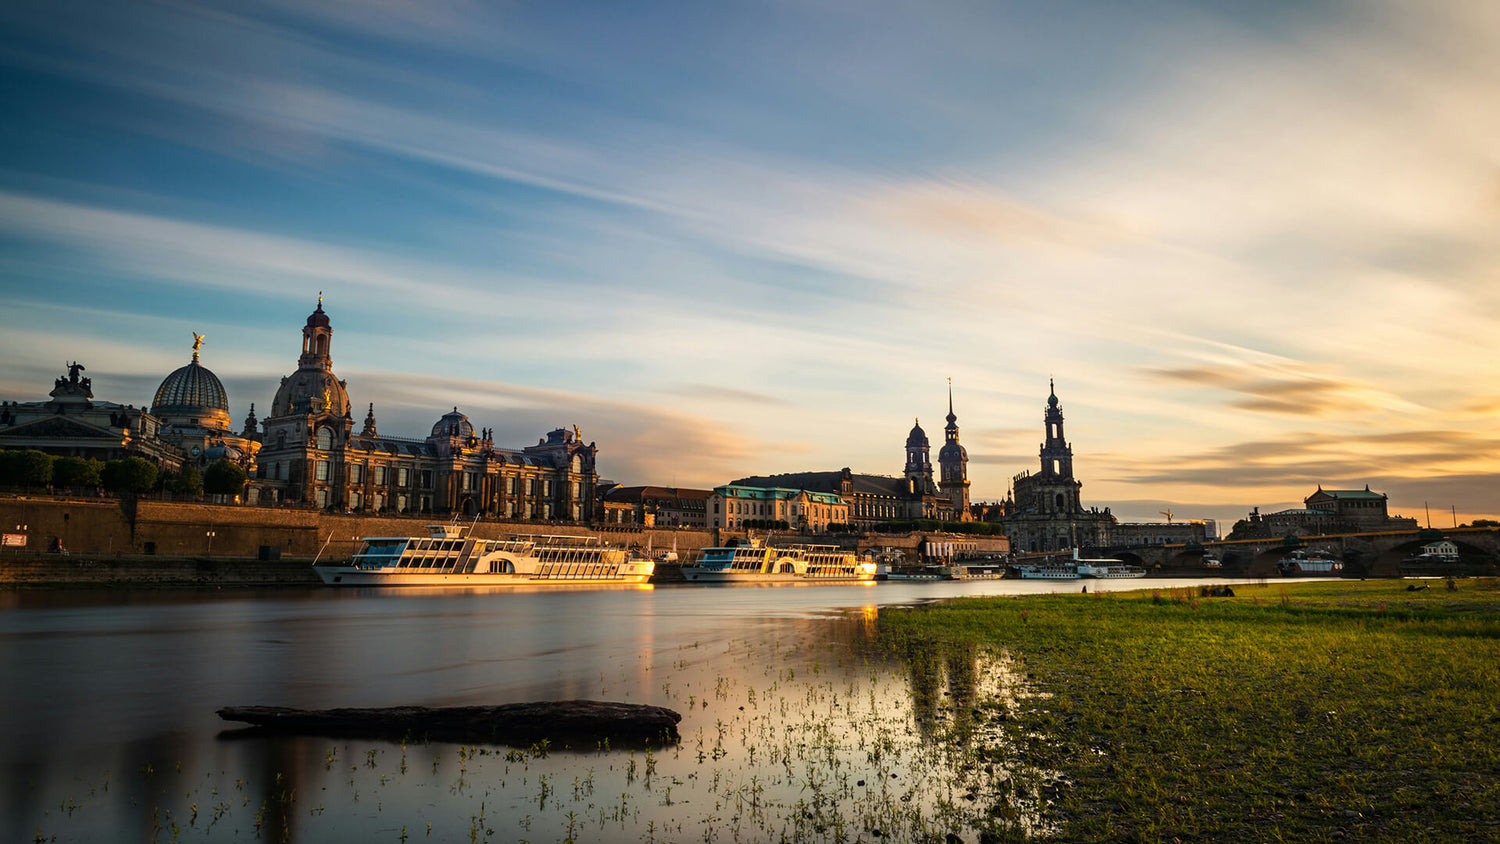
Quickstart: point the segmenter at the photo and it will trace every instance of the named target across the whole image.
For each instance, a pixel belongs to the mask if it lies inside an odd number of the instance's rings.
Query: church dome
[[[940,462],[951,462],[956,460],[967,461],[967,456],[966,449],[960,444],[956,442],[950,442],[942,447],[939,452],[939,458]]]
[[[906,442],[907,447],[912,447],[917,446],[926,447],[930,444],[928,438],[924,431],[919,424],[915,424],[909,435]]]
[[[294,414],[313,413],[317,414],[326,413],[337,416],[347,416],[350,411],[350,404],[345,387],[332,372],[319,368],[301,368],[284,378],[273,400],[271,416],[276,417]]]
[[[459,412],[455,406],[453,411],[442,416],[434,425],[430,437],[460,437],[466,439],[474,435],[474,429],[467,416]]]
[[[191,362],[169,374],[163,381],[156,392],[150,412],[159,418],[180,417],[190,417],[204,420],[204,425],[210,420],[223,422],[218,427],[227,427],[229,423],[227,392],[218,377],[210,370],[200,364],[196,352]]]

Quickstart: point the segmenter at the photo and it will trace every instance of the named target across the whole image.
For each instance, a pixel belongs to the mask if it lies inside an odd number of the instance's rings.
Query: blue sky
[[[416,436],[454,404],[515,447],[556,426],[577,424],[600,446],[603,473],[622,482],[710,486],[743,475],[840,467],[895,475],[913,416],[939,441],[951,376],[976,498],[1002,498],[1014,474],[1035,467],[1048,377],[1056,376],[1086,501],[1128,517],[1236,515],[1294,504],[1319,484],[1388,490],[1396,512],[1457,508],[1461,518],[1500,513],[1495,337],[1500,314],[1500,7],[1481,3],[844,2],[686,3],[270,2],[229,3],[5,3],[0,15],[0,300],[8,313],[0,394],[34,401],[71,358],[86,363],[100,398],[146,404],[162,376],[189,358],[192,330],[208,335],[203,360],[225,380],[237,420],[253,401],[262,413],[300,350],[299,329],[321,290],[335,330],[334,363],[359,408],[373,401],[383,433]]]

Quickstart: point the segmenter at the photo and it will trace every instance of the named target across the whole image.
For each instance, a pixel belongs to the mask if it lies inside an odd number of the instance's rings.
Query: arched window
[[[327,450],[332,448],[332,432],[330,428],[326,427],[318,427],[316,434],[316,447],[321,450]]]

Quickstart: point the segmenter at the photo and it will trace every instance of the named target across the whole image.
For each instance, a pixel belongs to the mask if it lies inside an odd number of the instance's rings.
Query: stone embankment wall
[[[145,556],[121,556],[53,555],[16,557],[8,554],[0,558],[0,587],[55,586],[207,587],[266,586],[299,586],[320,584],[307,559],[285,559],[277,561],[221,557],[192,559]]]

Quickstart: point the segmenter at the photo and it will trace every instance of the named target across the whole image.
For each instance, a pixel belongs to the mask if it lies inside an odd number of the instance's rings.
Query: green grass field
[[[1031,793],[1040,796],[1042,824],[1063,840],[1408,841],[1500,839],[1500,581],[1459,580],[1451,591],[1442,580],[1421,591],[1407,591],[1411,581],[1341,581],[1235,586],[1235,598],[1200,598],[1197,590],[970,599],[914,610],[881,613],[881,634],[889,645],[906,650],[979,645],[1008,654],[1023,692],[1014,704],[978,702],[980,757],[1031,773]]]

